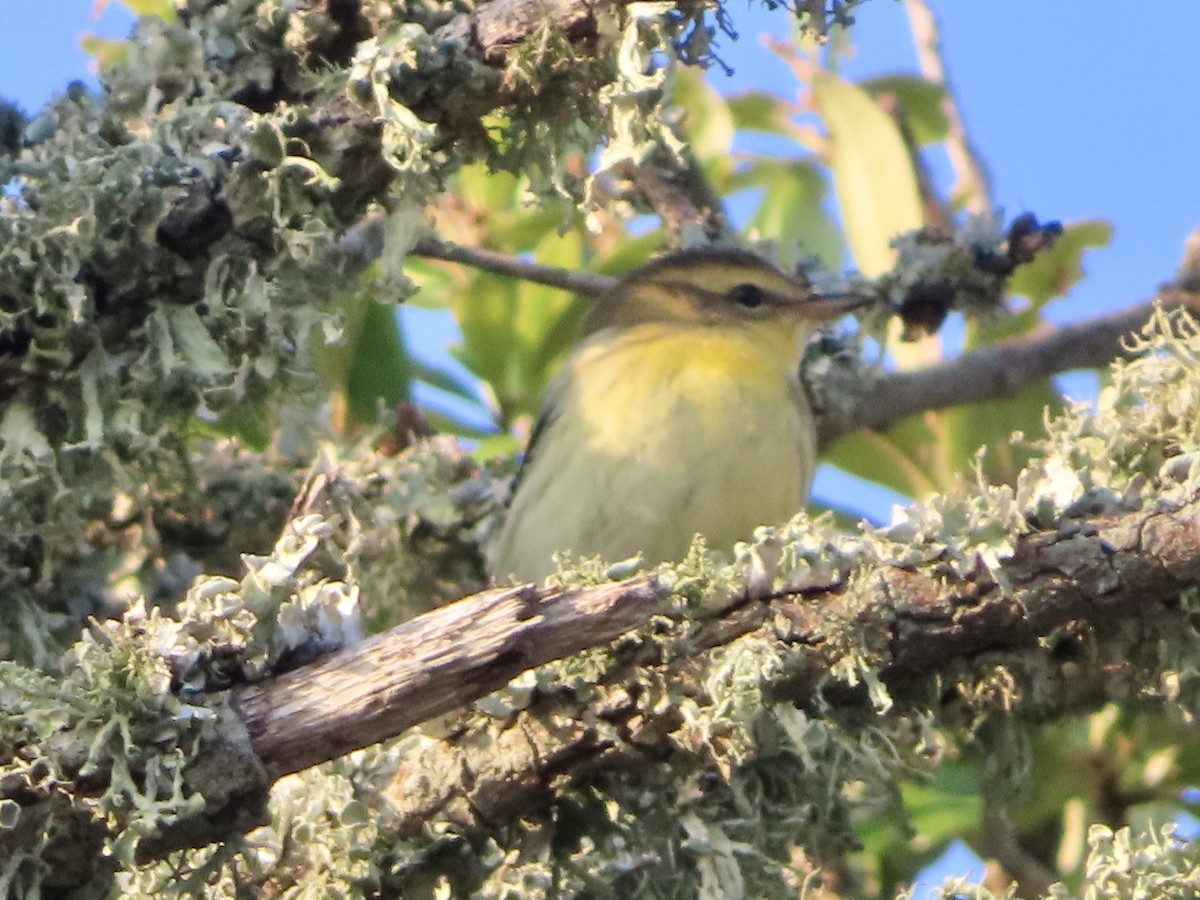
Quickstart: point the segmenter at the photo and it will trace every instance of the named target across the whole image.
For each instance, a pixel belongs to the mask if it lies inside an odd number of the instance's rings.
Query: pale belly
[[[553,570],[552,553],[562,551],[616,561],[642,553],[647,563],[681,560],[698,532],[713,549],[726,550],[750,536],[757,525],[783,522],[804,504],[813,466],[814,446],[809,414],[799,391],[783,367],[770,368],[758,359],[728,358],[728,346],[689,348],[703,352],[667,355],[666,360],[585,359],[587,392],[569,380],[560,394],[561,408],[534,452],[497,544],[493,572],[537,581]]]

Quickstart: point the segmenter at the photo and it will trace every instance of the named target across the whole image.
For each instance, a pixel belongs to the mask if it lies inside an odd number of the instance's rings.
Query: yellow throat
[[[818,321],[847,310],[849,302],[812,300],[806,287],[758,257],[740,250],[708,248],[675,252],[634,271],[594,306],[584,337],[550,388],[504,525],[490,555],[493,575],[538,581],[554,570],[555,551],[616,561],[641,553],[647,563],[680,560],[698,532],[715,548],[730,548],[761,524],[782,522],[805,503],[815,464],[815,426],[797,376],[800,353]]]

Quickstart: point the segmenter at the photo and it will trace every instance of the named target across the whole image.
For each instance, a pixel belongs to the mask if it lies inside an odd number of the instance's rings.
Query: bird
[[[710,547],[730,549],[761,525],[784,522],[806,503],[815,467],[816,424],[799,377],[800,355],[819,324],[863,303],[852,295],[815,296],[808,285],[748,249],[709,246],[672,251],[630,272],[595,301],[583,324],[582,337],[548,387],[512,490],[507,514],[488,555],[492,577],[538,583],[556,570],[556,553],[616,562],[639,556],[643,565],[681,561],[699,533]]]

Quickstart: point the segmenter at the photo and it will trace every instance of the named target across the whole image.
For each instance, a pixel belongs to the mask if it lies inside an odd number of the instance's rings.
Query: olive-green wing
[[[554,379],[548,387],[538,416],[531,431],[520,467],[512,483],[507,505],[510,506],[537,455],[538,446],[559,414],[558,398],[562,391],[560,379]]]

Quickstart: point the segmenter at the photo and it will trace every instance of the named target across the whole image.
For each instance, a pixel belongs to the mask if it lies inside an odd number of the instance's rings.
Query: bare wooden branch
[[[257,754],[273,779],[380,741],[441,713],[457,709],[500,687],[521,672],[593,646],[602,645],[645,622],[667,593],[650,575],[586,590],[538,589],[531,586],[493,590],[435,609],[375,638],[269,682],[238,689],[233,698]]]

